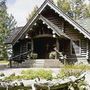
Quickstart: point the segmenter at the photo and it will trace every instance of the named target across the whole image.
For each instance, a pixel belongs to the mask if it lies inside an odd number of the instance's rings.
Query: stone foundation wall
[[[26,68],[59,68],[63,66],[63,64],[57,59],[38,59],[34,60],[26,60],[25,62],[19,63],[14,62],[12,63],[12,67]]]
[[[71,58],[66,61],[70,64],[86,64],[84,65],[89,64],[87,59],[85,58]]]
[[[12,63],[12,67],[19,68],[60,68],[64,66],[64,63],[67,64],[85,64],[85,65],[89,64],[87,59],[85,58],[81,59],[83,58],[74,59],[76,58],[69,58],[71,59],[67,59],[66,62],[65,61],[61,61],[58,59],[43,59],[29,60],[24,61],[26,62],[18,63],[14,62]]]

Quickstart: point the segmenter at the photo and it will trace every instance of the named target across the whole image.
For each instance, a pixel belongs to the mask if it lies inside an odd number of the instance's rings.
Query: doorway
[[[38,54],[38,59],[49,59],[49,53],[54,50],[52,49],[55,47],[53,47],[55,43],[55,39],[54,38],[50,38],[46,37],[48,38],[44,37],[46,38],[39,38],[34,40],[34,52]]]

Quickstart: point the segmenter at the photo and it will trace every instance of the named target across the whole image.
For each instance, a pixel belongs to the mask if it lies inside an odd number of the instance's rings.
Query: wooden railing
[[[10,58],[10,61],[14,60],[18,62],[22,62],[24,60],[22,59],[27,59],[27,54],[31,53],[31,50],[28,51],[23,53],[22,53],[18,55],[14,56]]]
[[[55,47],[54,49],[59,56],[59,59],[64,61],[62,61],[65,65],[66,63],[67,56],[61,52],[59,52]]]

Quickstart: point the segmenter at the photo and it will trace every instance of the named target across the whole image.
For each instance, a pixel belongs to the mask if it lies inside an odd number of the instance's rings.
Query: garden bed
[[[64,69],[63,71],[64,67],[62,70],[59,71],[59,69],[57,74],[55,73],[56,69],[54,70],[54,74],[52,70],[48,69],[32,69],[26,70],[28,69],[23,70],[18,74],[13,73],[9,75],[8,76],[3,74],[2,72],[0,75],[1,77],[0,82],[1,80],[0,84],[1,82],[1,88],[2,88],[4,89],[0,89],[1,90],[6,90],[5,88],[9,88],[7,90],[19,90],[17,89],[21,90],[23,89],[26,90],[35,90],[32,88],[38,88],[38,90],[59,90],[57,89],[62,90],[69,90],[67,89],[69,86],[76,85],[76,82],[78,87],[80,84],[81,86],[84,85],[84,86],[87,85],[84,81],[85,77],[84,75],[81,75],[81,71],[75,72],[77,71],[71,72],[72,71],[68,72],[70,71],[67,72]],[[78,80],[79,83],[77,83]],[[80,88],[79,90],[81,90]],[[88,88],[87,90],[89,90]],[[19,73],[19,70],[18,71]],[[61,77],[62,76],[64,77]],[[48,88],[50,89],[47,89]]]

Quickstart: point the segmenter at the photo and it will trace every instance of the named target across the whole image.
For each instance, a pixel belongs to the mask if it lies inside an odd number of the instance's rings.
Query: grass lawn
[[[0,64],[9,64],[9,61],[7,60],[2,60],[1,59]]]
[[[79,70],[77,69],[81,70],[85,70],[84,71],[90,70],[90,65],[87,65],[82,64],[78,65],[66,65],[62,68],[64,69],[68,70],[66,69],[70,69]]]

